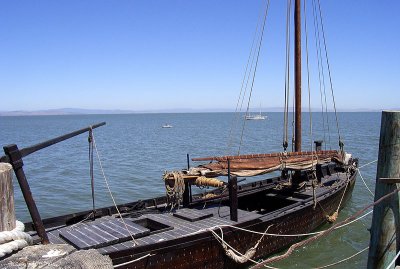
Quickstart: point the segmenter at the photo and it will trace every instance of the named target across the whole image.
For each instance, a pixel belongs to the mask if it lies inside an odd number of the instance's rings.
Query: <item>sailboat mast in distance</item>
[[[301,151],[301,139],[302,141],[301,134],[301,25],[300,0],[295,0],[294,20],[295,22],[295,49],[294,53],[295,61],[295,151],[297,152]]]

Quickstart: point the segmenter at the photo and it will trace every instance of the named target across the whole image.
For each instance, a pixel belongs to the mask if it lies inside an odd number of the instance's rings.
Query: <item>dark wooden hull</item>
[[[149,253],[154,255],[121,267],[122,268],[238,268],[247,268],[252,263],[238,264],[226,256],[225,252],[221,245],[209,231],[186,238],[168,242],[155,244],[151,246],[139,247],[129,250],[120,251],[108,254],[113,260],[114,264],[120,264],[140,258]],[[342,199],[341,207],[343,207],[351,195],[355,180],[355,173],[350,178],[349,186],[343,185],[324,194],[318,198],[318,205],[314,210],[314,204],[312,200],[302,204],[276,212],[275,216],[267,215],[261,218],[257,221],[253,221],[244,225],[238,225],[244,228],[254,231],[263,232],[271,225],[268,233],[289,234],[295,234],[308,233],[314,230],[326,222],[326,215],[331,214],[336,211]],[[300,241],[303,237],[283,237],[265,236],[259,245],[256,253],[253,259],[255,260],[266,257],[272,254],[282,250],[295,242]],[[245,253],[250,247],[254,246],[261,236],[259,235],[227,227],[223,228],[225,241],[240,252]]]
[[[265,232],[269,226],[268,233],[279,234],[303,234],[311,232],[328,221],[326,216],[334,213],[339,206],[343,207],[351,195],[355,183],[356,173],[355,169],[346,169],[340,168],[336,172],[326,175],[316,193],[317,205],[315,205],[311,187],[303,191],[288,191],[284,189],[275,188],[288,180],[280,177],[272,178],[245,184],[238,186],[239,218],[237,222],[229,220],[229,209],[226,205],[229,197],[225,194],[216,198],[204,199],[199,195],[194,197],[187,210],[206,212],[213,209],[214,217],[196,222],[185,222],[176,220],[175,227],[163,232],[157,231],[153,234],[139,239],[139,245],[134,245],[132,240],[105,246],[96,247],[100,253],[110,256],[114,264],[122,268],[246,268],[252,263],[238,264],[227,256],[224,249],[208,229],[213,228],[219,235],[221,231],[214,226],[222,226],[225,242],[243,254],[257,243],[261,235],[239,230],[231,226],[238,227],[258,232]],[[161,223],[175,219],[169,211],[162,210],[160,204],[165,203],[165,196],[117,206],[127,219],[136,220],[143,218],[155,218]],[[69,243],[60,236],[61,231],[87,218],[91,211],[77,213],[43,220],[51,243]],[[256,253],[252,258],[256,260],[267,257],[304,238],[305,237],[287,237],[265,236],[258,246]],[[96,220],[108,219],[117,217],[115,208],[109,207],[96,210]],[[179,225],[187,225],[192,227],[191,231],[183,232]],[[32,223],[27,223],[26,227],[36,237]],[[228,213],[220,215],[219,211],[221,203]],[[215,225],[207,224],[207,221],[211,222],[216,220],[221,221]],[[164,236],[162,240],[155,240],[159,235]]]

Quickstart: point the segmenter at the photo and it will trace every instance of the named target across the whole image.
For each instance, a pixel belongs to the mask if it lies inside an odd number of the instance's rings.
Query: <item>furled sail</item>
[[[294,152],[286,152],[266,154],[257,154],[230,156],[197,158],[191,159],[194,161],[211,161],[210,163],[201,165],[189,171],[189,174],[193,175],[200,174],[206,176],[218,176],[227,175],[228,171],[228,159],[231,174],[239,176],[252,176],[259,175],[285,169],[292,170],[299,170],[310,169],[317,164],[325,163],[331,161],[342,162],[343,158],[343,153],[335,150],[329,150],[327,151],[316,151]]]

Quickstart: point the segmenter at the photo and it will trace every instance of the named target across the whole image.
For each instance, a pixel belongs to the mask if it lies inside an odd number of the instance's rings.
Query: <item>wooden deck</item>
[[[112,216],[103,217],[94,221],[82,223],[67,227],[56,229],[48,232],[49,239],[52,244],[69,244],[78,249],[83,249],[96,248],[100,253],[105,254],[113,252],[156,243],[158,242],[177,239],[207,230],[216,226],[225,225],[233,225],[259,219],[262,215],[238,209],[238,222],[230,221],[229,207],[225,206],[213,206],[202,210],[183,208],[170,213],[154,214],[146,214],[138,218],[124,218],[124,223],[119,219]],[[146,227],[139,224],[150,222],[163,227],[158,230],[153,230],[152,227]],[[136,246],[131,238],[131,234],[135,238]],[[125,223],[128,228],[129,232],[126,230]]]
[[[114,216],[106,216],[94,221],[89,221],[66,227],[61,227],[48,231],[49,241],[54,244],[60,244],[64,243],[69,244],[78,249],[83,249],[96,248],[101,253],[106,254],[141,246],[152,244],[163,241],[174,240],[205,231],[216,226],[241,224],[262,219],[268,217],[264,214],[238,209],[238,222],[230,221],[230,210],[228,206],[218,206],[218,204],[210,204],[203,208],[197,209],[184,208],[171,212],[167,212],[155,214],[145,214],[137,218],[124,218],[124,223],[120,219]],[[296,207],[296,204],[306,201],[305,196],[312,198],[312,189],[299,192],[300,197],[286,197],[286,200],[294,204],[290,207]],[[337,175],[324,177],[322,184],[327,186],[319,189],[317,195],[319,195],[323,192],[336,187],[330,183],[337,181]],[[275,196],[279,198],[281,195],[270,192],[265,195],[271,197]],[[131,239],[135,238],[135,242]]]

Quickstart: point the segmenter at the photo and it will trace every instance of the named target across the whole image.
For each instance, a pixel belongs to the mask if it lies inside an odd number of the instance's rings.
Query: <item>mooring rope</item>
[[[357,170],[357,171],[361,178],[366,188],[373,197],[374,197],[374,194],[370,189],[366,183],[366,182],[363,177],[358,167]]]
[[[331,223],[335,222],[337,219],[339,213],[340,207],[344,198],[347,189],[349,184],[350,184],[350,179],[347,173],[347,182],[344,190],[340,201],[338,206],[336,210],[333,214],[329,216],[328,214],[327,219],[330,223]]]
[[[107,188],[109,193],[120,219],[124,225],[126,230],[127,230],[134,244],[134,245],[138,245],[137,241],[134,238],[132,234],[124,220],[116,203],[114,197],[112,193],[106,176],[104,171],[99,153],[96,144],[94,135],[92,133],[93,144],[99,163],[100,168]]]
[[[154,256],[154,254],[149,254],[151,253],[147,254],[134,260],[133,260],[123,263],[116,265],[112,266],[115,268],[118,268],[124,266],[138,261],[148,257]]]
[[[386,268],[387,269],[393,268],[392,267],[397,259],[400,255],[400,251],[399,251],[390,263]]]
[[[221,233],[221,237],[214,231],[211,228],[206,230],[211,232],[214,236],[223,246],[225,245],[238,255],[240,256],[240,260],[244,260],[253,262],[254,264],[261,265],[261,262],[256,261],[252,259],[251,255],[250,258],[248,254],[251,249],[257,248],[257,246],[261,241],[263,239],[264,235],[270,235],[269,233],[265,232],[264,233],[260,232],[256,232],[257,234],[261,234],[262,236],[258,241],[255,246],[247,251],[246,250],[246,254],[243,254],[236,249],[234,248],[226,242],[223,238],[222,226],[220,226]],[[370,247],[367,247],[347,257],[333,263],[326,265],[318,267],[313,268],[315,269],[321,269],[331,267],[336,265],[347,261],[353,258],[367,250]],[[269,266],[264,264],[263,267],[266,268],[279,269],[276,267]],[[365,216],[371,213],[373,211],[370,211],[370,212],[364,215]],[[226,225],[233,228],[237,228],[237,227]],[[245,230],[248,231],[250,230],[243,229],[241,230]],[[232,256],[228,255],[228,256],[232,258]],[[270,226],[266,229],[268,230]],[[226,247],[223,248],[226,250]]]
[[[327,230],[320,231],[316,232],[305,233],[295,234],[280,234],[263,232],[259,232],[243,228],[230,225],[226,224],[227,225],[219,225],[211,227],[207,229],[202,229],[198,231],[191,233],[186,236],[188,236],[200,233],[205,231],[209,231],[209,229],[215,230],[213,229],[215,229],[227,227],[239,230],[250,233],[269,236],[276,237],[304,237],[316,235],[321,234],[327,231]],[[334,231],[335,230],[343,228],[364,218],[373,212],[372,210],[354,219],[335,227]]]
[[[399,188],[383,196],[374,202],[368,205],[361,210],[346,219],[345,220],[335,224],[330,228],[326,230],[322,233],[309,238],[300,242],[293,244],[284,254],[273,257],[270,258],[262,262],[261,265],[269,263],[278,261],[286,258],[292,254],[294,250],[305,245],[318,239],[323,236],[328,234],[333,231],[337,227],[359,216],[363,213],[369,208],[375,206],[375,205],[380,203],[384,200],[396,194],[400,191],[400,188]],[[253,268],[260,268],[258,264]]]
[[[363,249],[348,257],[333,263],[323,266],[314,268],[315,269],[321,269],[331,267],[349,260],[360,254],[369,249],[369,247],[367,247]]]
[[[360,169],[373,163],[377,162],[379,160],[373,160],[375,161],[368,162],[368,163],[363,165],[357,168]]]
[[[29,234],[24,232],[25,228],[24,224],[21,222],[17,220],[16,222],[16,226],[13,230],[9,231],[4,231],[0,232],[0,258],[1,258],[8,254],[12,253],[12,252],[25,247],[32,244],[33,242],[32,238]]]

